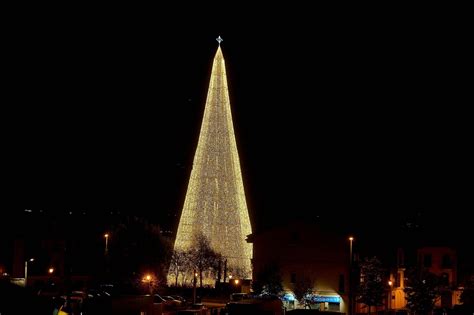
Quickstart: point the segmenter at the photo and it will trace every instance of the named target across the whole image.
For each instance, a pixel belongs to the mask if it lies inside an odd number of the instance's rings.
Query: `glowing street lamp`
[[[352,256],[353,258],[352,253],[352,243],[354,239],[355,238],[351,236],[349,237],[350,245],[350,262],[352,265]]]
[[[54,267],[53,269],[52,267],[48,269],[48,272],[50,275],[54,273]]]
[[[105,254],[108,254],[108,242],[109,234],[107,233],[104,234],[105,242]]]
[[[352,269],[353,262],[352,243],[354,239],[353,235],[348,238],[350,242],[350,248],[349,267],[349,311],[349,315],[353,315],[353,282],[353,267]]]
[[[198,273],[194,270],[193,288],[193,304],[196,304],[196,286]]]
[[[389,288],[389,293],[388,308],[391,309],[392,299],[392,287],[393,283],[390,279],[388,282]]]
[[[24,279],[25,283],[25,287],[27,286],[27,282],[28,266],[28,262],[32,262],[36,259],[32,258],[29,258],[31,259],[25,261],[25,270],[24,275],[25,281]]]
[[[148,283],[148,287],[150,295],[154,294],[153,293],[153,288],[152,283],[153,279],[152,275],[148,274],[143,278],[143,281]]]

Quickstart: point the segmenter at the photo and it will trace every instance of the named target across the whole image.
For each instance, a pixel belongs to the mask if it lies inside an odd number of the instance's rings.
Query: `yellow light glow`
[[[146,275],[146,277],[145,277],[147,281],[150,281],[151,280],[151,276],[150,275]]]
[[[234,281],[236,285],[239,284],[239,280],[237,279],[234,280]]]
[[[392,281],[388,281],[388,285],[391,286],[392,286],[393,282],[392,284]]]
[[[349,240],[352,241],[354,240],[354,237],[350,236],[352,237],[349,237]]]
[[[52,274],[54,272],[54,268],[49,268],[48,271],[49,274]]]
[[[107,234],[104,234],[104,237],[107,238],[109,237],[109,234],[105,233]]]
[[[250,277],[252,252],[252,245],[246,242],[246,236],[252,233],[248,210],[245,196],[242,176],[233,125],[224,58],[220,46],[214,58],[210,82],[201,129],[185,200],[178,228],[174,249],[186,251],[192,247],[194,234],[201,233],[208,238],[213,249],[227,259],[229,270],[238,270],[244,275]],[[211,283],[215,283],[215,279],[210,279]]]

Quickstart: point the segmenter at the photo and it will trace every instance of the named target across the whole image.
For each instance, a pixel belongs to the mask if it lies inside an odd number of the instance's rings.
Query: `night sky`
[[[417,213],[423,213],[427,224],[463,236],[457,225],[466,226],[467,215],[460,210],[472,210],[471,190],[467,182],[472,182],[471,124],[463,107],[471,103],[465,97],[467,86],[463,44],[457,31],[465,28],[462,18],[455,22],[425,12],[399,15],[385,12],[379,15],[316,15],[313,19],[303,18],[290,23],[279,15],[257,24],[237,25],[216,23],[216,27],[203,29],[190,22],[180,28],[148,18],[128,17],[97,19],[33,19],[18,16],[7,27],[3,46],[2,139],[2,213],[12,214],[29,209],[44,209],[54,211],[85,210],[98,213],[114,210],[143,215],[160,224],[173,226],[181,210],[203,112],[212,60],[217,47],[216,36],[223,36],[222,47],[226,60],[234,122],[248,202],[254,226],[271,225],[283,217],[321,215],[331,220],[340,220],[343,213],[356,230],[363,230],[375,219],[392,229]]]

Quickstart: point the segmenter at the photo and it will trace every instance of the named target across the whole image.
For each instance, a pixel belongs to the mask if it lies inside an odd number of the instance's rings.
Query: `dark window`
[[[339,292],[344,293],[345,291],[345,278],[343,274],[342,273],[339,277]]]
[[[423,263],[424,261],[424,267],[431,267],[432,265],[432,258],[431,254],[425,254],[424,257]]]
[[[296,283],[296,273],[291,273],[291,281],[289,282],[293,283]]]
[[[443,254],[442,261],[442,268],[450,268],[452,267],[451,258],[449,254],[445,254],[444,256]]]

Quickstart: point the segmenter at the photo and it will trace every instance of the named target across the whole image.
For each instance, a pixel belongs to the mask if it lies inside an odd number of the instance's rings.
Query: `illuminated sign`
[[[321,303],[323,302],[336,303],[340,303],[340,297],[338,296],[326,296],[316,295],[312,297],[313,302]]]

